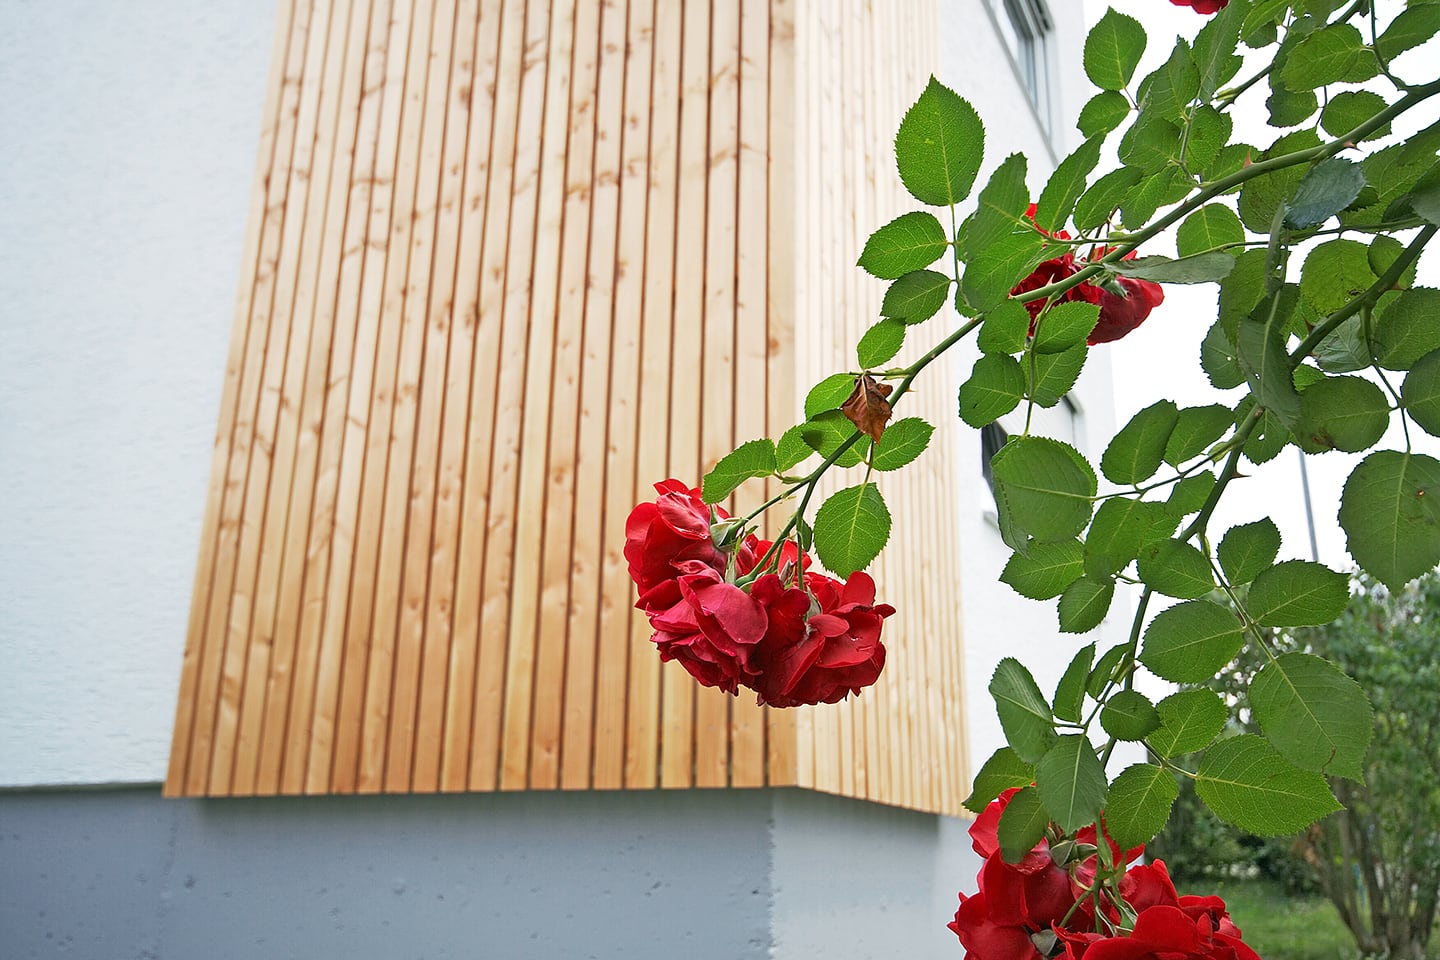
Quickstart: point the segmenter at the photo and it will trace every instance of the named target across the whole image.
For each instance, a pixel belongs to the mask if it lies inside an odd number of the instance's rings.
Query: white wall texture
[[[139,0],[125,4],[61,0],[0,3],[0,126],[6,141],[0,171],[0,651],[0,786],[157,781],[164,775],[251,181],[274,19],[270,0]]]

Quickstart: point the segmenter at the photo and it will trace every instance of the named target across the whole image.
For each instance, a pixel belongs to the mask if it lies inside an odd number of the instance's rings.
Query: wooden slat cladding
[[[804,385],[848,360],[841,352],[877,311],[879,292],[851,267],[868,230],[904,208],[888,153],[895,121],[923,82],[935,25],[928,0],[895,8],[856,0],[286,0],[279,17],[165,793],[172,796],[795,785],[954,813],[965,773],[960,734],[957,618],[934,599],[958,596],[953,560],[933,532],[947,523],[945,457],[887,485],[904,549],[880,570],[900,613],[886,631],[891,655],[882,683],[855,703],[811,711],[772,711],[704,689],[654,655],[621,556],[625,515],[658,478],[697,478],[738,441],[777,433],[795,418]],[[737,508],[759,504],[760,491],[743,491]]]

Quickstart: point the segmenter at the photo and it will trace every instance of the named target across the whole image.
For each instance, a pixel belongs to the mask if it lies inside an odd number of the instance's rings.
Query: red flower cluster
[[[1011,789],[990,804],[971,827],[972,847],[985,861],[978,876],[979,891],[973,895],[962,894],[954,920],[948,925],[966,949],[965,960],[1044,960],[1062,945],[1069,960],[1260,960],[1243,942],[1219,897],[1178,896],[1162,861],[1130,867],[1119,882],[1119,894],[1137,920],[1129,936],[1092,933],[1096,925],[1094,899],[1085,892],[1096,876],[1097,858],[1062,858],[1055,855],[1044,839],[1016,865],[1004,861],[996,832],[1001,814],[1016,790]],[[1106,836],[1115,863],[1130,864],[1141,855],[1143,847],[1123,852]],[[1088,827],[1074,838],[1075,847],[1096,847],[1095,827]],[[1122,919],[1114,904],[1106,903],[1102,909],[1109,926],[1115,929]]]
[[[1118,340],[1138,327],[1164,299],[1163,288],[1157,283],[1120,276],[1108,285],[1102,286],[1084,282],[1067,291],[1058,302],[1087,302],[1099,306],[1099,319],[1087,339],[1090,345]],[[1086,265],[1086,260],[1077,260],[1073,252],[1067,250],[1062,256],[1044,262],[1012,289],[1011,296],[1017,296],[1072,276]],[[1044,298],[1025,302],[1033,322],[1037,318],[1045,303]],[[1071,239],[1067,231],[1045,234],[1061,239]],[[1094,258],[1103,257],[1109,249],[1103,248],[1093,253]],[[1033,220],[1036,207],[1031,204],[1026,215]],[[1132,259],[1136,255],[1133,250],[1125,259]]]
[[[1172,4],[1180,6],[1188,6],[1193,8],[1195,12],[1202,14],[1213,14],[1227,6],[1229,0],[1171,0]]]
[[[756,691],[760,703],[779,707],[836,702],[876,681],[884,665],[885,649],[879,640],[883,619],[895,612],[889,605],[874,603],[874,582],[866,573],[855,571],[845,583],[807,569],[811,561],[786,542],[780,552],[780,573],[765,573],[754,580],[748,593],[731,579],[752,572],[772,544],[749,535],[732,554],[717,547],[711,532],[711,513],[698,492],[673,479],[656,484],[657,501],[639,504],[627,518],[624,554],[640,595],[636,606],[647,614],[662,661],[677,660],[698,682],[735,694],[741,685]]]

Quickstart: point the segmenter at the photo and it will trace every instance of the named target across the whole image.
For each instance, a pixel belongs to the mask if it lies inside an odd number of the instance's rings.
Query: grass
[[[1294,897],[1263,881],[1234,879],[1221,882],[1215,890],[1181,889],[1182,893],[1215,892],[1225,900],[1232,919],[1242,931],[1245,942],[1264,960],[1356,960],[1358,954],[1353,939],[1331,903],[1322,897]]]

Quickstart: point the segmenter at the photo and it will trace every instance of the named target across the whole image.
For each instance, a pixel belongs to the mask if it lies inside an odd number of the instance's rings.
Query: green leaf
[[[1145,30],[1137,20],[1110,9],[1091,30],[1084,43],[1083,62],[1086,74],[1093,83],[1102,90],[1120,91],[1124,89],[1132,77],[1146,46]]]
[[[920,417],[908,417],[891,423],[885,430],[880,441],[876,446],[871,462],[873,469],[880,471],[895,470],[915,460],[928,446],[934,427]]]
[[[1342,494],[1339,521],[1347,536],[1347,546],[1352,557],[1366,571],[1394,591],[1440,564],[1440,461],[1425,455],[1393,451],[1380,451],[1367,456],[1349,476]]]
[[[1156,706],[1161,725],[1147,737],[1147,744],[1158,756],[1169,758],[1200,750],[1209,745],[1225,726],[1226,706],[1217,694],[1204,688],[1177,692],[1160,701]]]
[[[967,198],[980,167],[983,151],[984,131],[979,116],[967,101],[932,77],[924,92],[903,118],[895,139],[896,162],[901,181],[913,196],[923,203],[934,206],[950,206]]]
[[[1098,163],[1103,137],[1093,137],[1084,143],[1059,164],[1042,191],[1036,205],[1035,222],[1040,229],[1053,233],[1064,227],[1078,199],[1084,191],[1088,177]]]
[[[1191,600],[1164,610],[1151,621],[1145,632],[1140,661],[1161,678],[1180,683],[1198,683],[1210,679],[1233,658],[1244,642],[1240,622],[1232,611],[1209,600]]]
[[[1241,369],[1235,347],[1226,333],[1220,321],[1212,325],[1202,343],[1201,350],[1201,367],[1214,387],[1222,390],[1231,389],[1244,383],[1244,371]]]
[[[1119,571],[1135,558],[1146,543],[1157,538],[1168,538],[1176,523],[1163,504],[1120,497],[1110,497],[1103,501],[1097,510],[1084,545],[1086,570],[1096,576],[1105,576]]]
[[[1222,538],[1217,551],[1217,558],[1228,582],[1233,586],[1248,583],[1273,564],[1281,545],[1281,535],[1272,519],[1264,518],[1258,521],[1233,527]]]
[[[1377,39],[1376,50],[1387,61],[1406,51],[1424,43],[1440,31],[1440,6],[1432,4],[1411,6],[1400,13]]]
[[[1405,245],[1395,238],[1387,235],[1380,235],[1373,238],[1367,250],[1367,258],[1371,271],[1377,278],[1385,274],[1403,254]],[[1418,265],[1413,260],[1394,285],[1399,289],[1408,289],[1414,285]]]
[[[1369,90],[1340,91],[1329,99],[1321,116],[1321,127],[1333,137],[1339,138],[1348,134],[1385,109],[1387,104],[1383,97]],[[1365,138],[1370,139],[1387,135],[1391,131],[1388,122]]]
[[[776,448],[774,443],[767,439],[757,439],[742,444],[733,451],[721,458],[702,481],[702,500],[708,504],[715,504],[724,499],[747,479],[771,475],[777,470]]]
[[[1347,207],[1357,198],[1365,184],[1365,178],[1359,165],[1341,157],[1331,157],[1315,165],[1300,182],[1290,202],[1285,220],[1291,227],[1302,229],[1317,226]]]
[[[1373,731],[1373,712],[1362,688],[1335,665],[1319,657],[1299,652],[1285,654],[1265,665],[1249,686],[1249,699],[1253,714],[1273,747],[1290,762],[1301,769],[1363,781],[1363,762]]]
[[[878,278],[895,280],[908,273],[924,269],[946,252],[948,245],[946,234],[939,221],[929,212],[917,211],[902,215],[874,232],[867,241],[857,265]]]
[[[873,369],[891,360],[899,351],[903,344],[906,333],[905,322],[891,318],[882,318],[863,334],[857,344],[857,353],[858,365],[863,369]]]
[[[976,311],[985,312],[1002,302],[1014,287],[1047,258],[1044,236],[1037,231],[1026,231],[1007,235],[972,257],[962,277],[962,293],[967,303]]]
[[[989,690],[996,703],[997,713],[1008,742],[1020,759],[1033,763],[1039,761],[1056,739],[1050,707],[1028,670],[1017,659],[1006,657],[999,662],[989,684]]]
[[[1024,305],[1017,301],[1006,299],[987,312],[977,336],[977,346],[984,354],[1015,354],[1023,350],[1028,334],[1031,319]]]
[[[1100,714],[1101,725],[1110,736],[1122,741],[1140,741],[1161,726],[1161,718],[1156,708],[1147,697],[1133,690],[1116,692],[1106,703]]]
[[[1114,130],[1124,122],[1130,111],[1130,106],[1124,95],[1117,91],[1101,91],[1089,100],[1082,109],[1076,126],[1087,139],[1099,137]]]
[[[1053,439],[1037,437],[1018,437],[1011,440],[993,458],[992,467],[997,505],[1008,513],[1016,528],[1041,541],[1068,540],[1078,535],[1089,522],[1097,484],[1093,469],[1073,447]]]
[[[1084,343],[1098,321],[1099,309],[1097,305],[1081,302],[1055,303],[1039,317],[1036,325],[1032,348],[1035,352],[1045,354],[1061,353]]]
[[[806,397],[804,410],[807,420],[822,412],[840,408],[854,390],[856,379],[852,374],[842,373],[829,376],[811,388]]]
[[[1142,104],[1143,112],[1170,118],[1180,118],[1199,91],[1200,76],[1194,62],[1189,44],[1182,38],[1178,37],[1169,59],[1149,76]]]
[[[1197,793],[1209,808],[1224,821],[1261,836],[1274,836],[1297,832],[1322,817],[1340,808],[1321,774],[1299,770],[1283,758],[1263,739],[1254,735],[1242,735],[1218,742],[1208,749],[1200,765],[1195,782]]]
[[[1017,153],[1009,156],[996,169],[978,197],[975,211],[970,216],[965,237],[965,248],[968,260],[973,260],[992,245],[1020,229],[1033,229],[1025,217],[1029,196],[1026,180],[1026,157]]]
[[[1231,410],[1219,404],[1179,409],[1173,429],[1165,446],[1164,461],[1173,466],[1177,466],[1204,452],[1224,435],[1233,423]]]
[[[1137,562],[1137,569],[1141,580],[1160,594],[1186,600],[1202,597],[1214,589],[1209,563],[1204,553],[1188,543],[1177,540],[1167,540],[1152,545],[1141,552]]]
[[[1364,322],[1361,316],[1357,315],[1349,318],[1325,336],[1317,346],[1314,355],[1319,368],[1332,373],[1342,373],[1366,369],[1371,365],[1369,345],[1364,336]]]
[[[1158,115],[1142,113],[1135,123],[1123,136],[1118,147],[1118,156],[1122,163],[1148,173],[1153,173],[1171,164],[1177,164],[1182,160],[1181,145],[1184,139],[1179,125]]]
[[[1126,229],[1137,230],[1149,223],[1159,208],[1183,200],[1197,185],[1183,170],[1176,166],[1167,166],[1156,174],[1143,180],[1138,187],[1125,198],[1121,205],[1121,216]]]
[[[1378,443],[1388,427],[1390,412],[1389,403],[1384,393],[1371,381],[1358,377],[1333,377],[1324,379],[1306,388],[1301,395],[1301,418],[1295,430],[1296,443],[1307,453],[1321,453],[1334,449],[1350,452],[1365,451]]]
[[[1084,365],[1088,352],[1087,344],[1082,343],[1059,353],[1032,353],[1027,355],[1023,371],[1026,377],[1026,392],[1039,406],[1047,408],[1055,406],[1074,385]]]
[[[1221,283],[1218,298],[1219,320],[1232,348],[1241,321],[1249,316],[1266,297],[1266,250],[1251,249],[1241,252],[1236,258],[1236,264],[1230,275]]]
[[[1076,539],[1051,543],[1038,543],[1031,546],[1028,555],[1016,553],[1008,560],[1000,576],[1000,581],[1009,585],[1020,595],[1035,600],[1047,600],[1059,596],[1067,586],[1083,574],[1083,553],[1081,545]]]
[[[1036,786],[1041,801],[1050,818],[1067,832],[1072,832],[1096,821],[1104,804],[1108,785],[1103,768],[1089,740],[1084,735],[1069,735],[1060,737],[1036,765]]]
[[[1085,633],[1097,627],[1105,619],[1114,596],[1114,581],[1109,579],[1097,580],[1082,576],[1069,585],[1062,594],[1058,606],[1059,630],[1064,633]]]
[[[1379,365],[1387,370],[1408,370],[1424,355],[1440,347],[1440,324],[1435,320],[1440,314],[1440,289],[1418,287],[1396,293],[1385,293],[1377,307],[1371,341],[1371,345]]]
[[[962,804],[974,813],[982,813],[986,806],[1007,789],[1029,786],[1034,781],[1035,769],[1033,764],[1022,761],[1009,746],[999,748],[983,765],[975,777],[973,792]]]
[[[1343,81],[1360,82],[1375,74],[1374,55],[1365,46],[1359,30],[1349,23],[1337,23],[1312,32],[1295,46],[1280,71],[1280,80],[1289,90],[1306,90]]]
[[[977,429],[986,425],[1014,409],[1023,397],[1025,389],[1025,374],[1019,362],[1007,354],[989,354],[976,361],[970,377],[959,389],[959,414],[965,423]]]
[[[885,293],[881,310],[882,316],[901,320],[908,324],[919,323],[933,316],[944,306],[949,294],[951,279],[944,274],[929,270],[918,270],[906,274],[893,282]]]
[[[1268,235],[1276,210],[1288,201],[1305,172],[1304,165],[1295,165],[1255,177],[1247,181],[1241,189],[1237,210],[1244,225],[1253,232]],[[1263,160],[1284,155],[1294,151],[1320,146],[1320,138],[1312,129],[1303,129],[1285,135],[1277,140],[1259,156],[1250,159]],[[1367,181],[1373,182],[1367,170]]]
[[[1129,659],[1129,643],[1123,642],[1109,649],[1099,659],[1090,674],[1087,684],[1087,691],[1091,697],[1098,699],[1111,681],[1121,679],[1132,665]]]
[[[1244,228],[1233,211],[1223,204],[1207,204],[1189,215],[1177,230],[1177,251],[1182,258],[1241,243],[1245,238]]]
[[[1160,465],[1170,437],[1178,422],[1178,412],[1174,401],[1162,400],[1136,413],[1110,442],[1101,458],[1102,473],[1113,483],[1122,485],[1137,484],[1154,475]]]
[[[788,428],[776,443],[776,471],[782,474],[787,472],[810,456],[814,451],[805,440],[805,424],[801,423]]]
[[[1393,202],[1409,193],[1416,183],[1433,168],[1435,161],[1434,146],[1429,146],[1425,149],[1415,150],[1417,136],[1408,144],[1397,144],[1369,155],[1361,163],[1368,184],[1375,189],[1374,201],[1367,205],[1342,213],[1341,220],[1344,225],[1371,225],[1380,223]]]
[[[1236,4],[1210,18],[1195,37],[1193,60],[1200,77],[1198,96],[1201,101],[1209,101],[1220,87],[1233,78],[1240,66],[1240,59],[1235,54],[1248,6],[1244,4]]]
[[[1160,767],[1150,764],[1138,763],[1126,768],[1110,786],[1105,815],[1106,830],[1112,839],[1122,849],[1132,848],[1148,842],[1164,827],[1169,818],[1172,805],[1179,792],[1174,776]]]
[[[1140,183],[1144,175],[1141,170],[1131,167],[1121,167],[1103,175],[1090,186],[1077,202],[1073,217],[1076,227],[1082,230],[1092,230],[1103,224],[1122,204],[1133,188]]]
[[[1189,119],[1184,148],[1185,168],[1191,171],[1203,171],[1218,160],[1232,133],[1233,122],[1230,116],[1207,104],[1194,108]]]
[[[1004,860],[1010,863],[1019,863],[1041,841],[1048,822],[1048,817],[1035,787],[1025,787],[1010,798],[997,824],[997,837]]]
[[[1290,441],[1292,436],[1283,423],[1270,411],[1266,410],[1261,413],[1259,427],[1255,429],[1242,448],[1243,455],[1254,464],[1262,464],[1274,459]],[[1252,416],[1254,411],[1253,397],[1246,397],[1237,408],[1237,417],[1241,419]]]
[[[1263,626],[1284,627],[1319,625],[1330,623],[1343,612],[1349,601],[1349,578],[1311,561],[1290,560],[1268,568],[1257,575],[1249,591],[1247,607],[1252,617]]]
[[[1161,256],[1150,256],[1119,262],[1110,266],[1114,273],[1124,276],[1163,283],[1192,284],[1220,281],[1229,275],[1235,267],[1235,257],[1225,252],[1205,252],[1178,259],[1172,259]]]
[[[1258,403],[1277,416],[1283,423],[1292,424],[1298,420],[1300,413],[1300,400],[1293,383],[1284,337],[1277,322],[1265,323],[1255,319],[1246,319],[1240,323],[1236,344],[1238,357],[1251,389]]]
[[[834,574],[843,579],[855,571],[865,569],[884,547],[890,533],[891,517],[877,487],[872,483],[866,483],[843,489],[831,495],[817,511],[814,524],[816,552],[821,562]]]
[[[1095,644],[1091,643],[1080,649],[1072,659],[1057,685],[1054,700],[1054,714],[1058,719],[1073,723],[1079,723],[1088,679],[1096,648]]]
[[[1182,517],[1199,512],[1210,496],[1217,482],[1215,474],[1208,471],[1203,471],[1178,481],[1172,489],[1171,494],[1166,502],[1167,507],[1175,514]]]
[[[1414,422],[1433,436],[1440,436],[1440,350],[1434,350],[1417,360],[1404,380],[1401,390],[1402,402],[1407,413]]]
[[[1319,100],[1316,94],[1309,90],[1294,92],[1282,88],[1273,91],[1266,103],[1269,114],[1268,125],[1282,128],[1297,126],[1309,119],[1319,107]]]
[[[845,443],[859,433],[841,410],[826,410],[810,418],[801,425],[801,437],[808,446],[823,457],[831,457]],[[841,468],[858,465],[864,458],[864,447],[862,442],[858,441],[837,456],[835,464]]]

